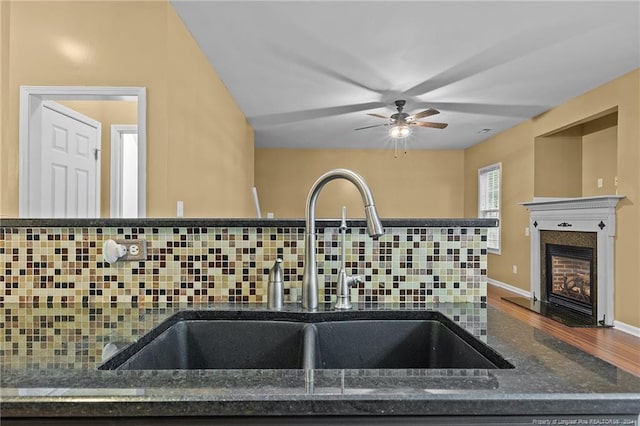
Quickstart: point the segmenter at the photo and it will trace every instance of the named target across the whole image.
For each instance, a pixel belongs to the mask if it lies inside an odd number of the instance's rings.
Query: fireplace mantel
[[[585,197],[573,198],[538,198],[533,201],[521,203],[520,204],[528,208],[531,212],[546,211],[569,210],[596,209],[602,208],[609,209],[613,209],[615,214],[615,209],[619,201],[626,197],[618,195],[606,195],[602,196]]]
[[[541,295],[541,282],[540,259],[540,231],[547,230],[574,232],[593,232],[597,234],[597,278],[598,282],[597,305],[597,319],[606,325],[612,325],[614,320],[614,297],[615,269],[614,256],[616,224],[616,205],[625,196],[613,195],[600,196],[573,198],[543,198],[520,204],[526,207],[530,212],[531,293],[534,298]]]

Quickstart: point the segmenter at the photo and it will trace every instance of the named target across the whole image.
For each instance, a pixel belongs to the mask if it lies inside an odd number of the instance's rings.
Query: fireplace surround
[[[530,211],[531,295],[534,300],[540,299],[546,301],[548,297],[547,254],[549,247],[561,246],[569,249],[565,252],[555,253],[555,257],[565,262],[571,269],[569,273],[559,274],[559,281],[566,280],[565,289],[556,284],[561,297],[552,296],[554,303],[572,303],[571,298],[581,300],[571,308],[581,311],[583,315],[591,314],[600,325],[613,325],[614,317],[615,250],[616,206],[624,196],[610,195],[592,197],[539,199],[521,204]],[[583,270],[588,263],[589,275]],[[588,291],[590,300],[584,297]],[[586,253],[591,251],[591,257]]]

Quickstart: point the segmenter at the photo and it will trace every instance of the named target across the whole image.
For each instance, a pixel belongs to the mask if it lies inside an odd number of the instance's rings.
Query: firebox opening
[[[596,277],[594,273],[594,257],[592,248],[552,244],[546,244],[546,300],[550,303],[556,304],[581,314],[593,317],[595,310],[594,302],[597,298],[595,293],[596,285]]]

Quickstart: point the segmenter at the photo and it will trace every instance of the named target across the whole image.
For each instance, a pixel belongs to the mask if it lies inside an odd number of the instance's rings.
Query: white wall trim
[[[527,298],[531,298],[531,293],[527,291],[514,286],[494,279],[488,278],[487,279],[487,283],[494,286],[499,287],[517,294],[519,295]]]
[[[636,327],[616,320],[616,321],[613,322],[615,329],[640,338],[640,327]]]

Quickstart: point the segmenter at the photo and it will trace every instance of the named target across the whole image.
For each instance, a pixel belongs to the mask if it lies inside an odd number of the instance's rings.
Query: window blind
[[[500,219],[500,202],[501,174],[501,164],[498,163],[479,169],[478,173],[479,183],[479,197],[478,201],[479,217],[484,218],[493,218]],[[500,252],[500,227],[489,228],[487,237],[488,247],[489,251]]]

